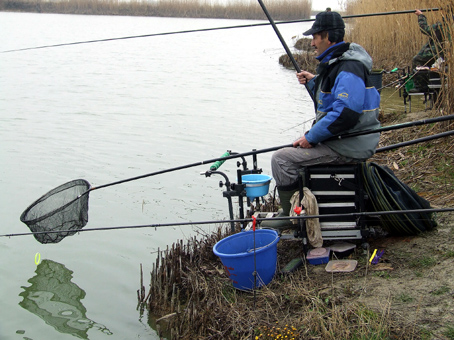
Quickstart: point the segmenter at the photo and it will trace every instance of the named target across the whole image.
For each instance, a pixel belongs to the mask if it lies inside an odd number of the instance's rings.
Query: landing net
[[[67,236],[73,235],[87,224],[88,220],[88,204],[90,184],[85,180],[81,179],[77,179],[64,184],[50,191],[37,200],[24,211],[20,217],[20,220],[27,225],[32,232],[37,233],[33,236],[41,243],[57,243]]]

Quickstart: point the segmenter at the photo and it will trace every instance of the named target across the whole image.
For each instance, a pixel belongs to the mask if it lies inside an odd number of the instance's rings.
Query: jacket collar
[[[334,58],[336,58],[343,54],[344,52],[348,50],[349,46],[349,44],[344,42],[340,42],[330,47],[320,55],[315,58],[321,62],[319,63],[325,63]]]

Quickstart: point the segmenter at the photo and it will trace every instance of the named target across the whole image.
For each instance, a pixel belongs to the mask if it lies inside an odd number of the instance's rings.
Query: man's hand
[[[305,136],[303,136],[294,142],[293,143],[293,147],[298,147],[298,146],[302,148],[312,148],[312,146],[307,140]]]
[[[418,9],[416,9],[415,12],[416,15],[418,16],[422,14],[422,12]]]
[[[298,80],[300,84],[307,84],[313,77],[314,79],[314,75],[306,71],[301,71],[301,72],[296,74]]]

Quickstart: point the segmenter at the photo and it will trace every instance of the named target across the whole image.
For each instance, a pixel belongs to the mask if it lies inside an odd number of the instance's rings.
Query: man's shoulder
[[[338,73],[342,72],[343,71],[354,73],[360,72],[362,73],[366,71],[367,72],[365,65],[360,61],[358,60],[340,60],[338,64]]]

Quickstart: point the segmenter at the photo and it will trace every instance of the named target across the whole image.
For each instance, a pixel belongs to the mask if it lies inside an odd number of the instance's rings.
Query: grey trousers
[[[354,160],[343,157],[324,144],[318,144],[314,147],[310,148],[294,148],[290,147],[281,149],[274,153],[271,160],[271,167],[274,180],[278,189],[287,190],[293,189],[297,185],[299,169],[306,166],[325,164],[343,164],[352,162]]]

